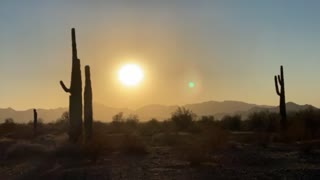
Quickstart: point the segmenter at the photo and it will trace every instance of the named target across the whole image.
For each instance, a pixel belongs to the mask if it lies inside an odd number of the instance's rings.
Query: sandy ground
[[[129,155],[118,152],[110,153],[102,156],[95,162],[84,159],[58,158],[53,155],[37,157],[28,157],[20,159],[2,159],[0,165],[0,179],[44,179],[49,180],[54,179],[86,179],[91,180],[107,179],[114,180],[127,179],[138,180],[142,179],[151,180],[158,180],[162,179],[167,180],[210,179],[272,179],[280,179],[282,180],[295,179],[299,180],[320,179],[320,151],[316,150],[307,154],[301,152],[297,147],[293,146],[278,144],[273,144],[265,148],[252,145],[235,144],[232,148],[219,152],[210,155],[207,160],[200,165],[193,166],[188,162],[180,159],[171,147],[161,146],[153,146],[148,148],[148,153],[144,155]]]

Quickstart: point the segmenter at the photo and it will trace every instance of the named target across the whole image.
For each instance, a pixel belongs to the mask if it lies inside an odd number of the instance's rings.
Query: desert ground
[[[93,127],[94,131],[92,139],[88,142],[70,143],[68,139],[67,126],[63,121],[40,126],[38,134],[32,136],[32,126],[27,124],[10,124],[2,123],[1,128],[0,152],[1,157],[0,172],[1,179],[117,179],[204,179],[320,179],[320,154],[319,141],[315,139],[311,140],[295,140],[299,137],[286,136],[286,141],[279,132],[253,131],[237,131],[219,127],[220,122],[207,120],[194,121],[190,129],[178,130],[171,121],[160,122],[153,120],[146,122],[139,122],[127,120],[120,122],[113,122],[109,123],[95,122]],[[294,135],[298,135],[298,129],[294,129]]]

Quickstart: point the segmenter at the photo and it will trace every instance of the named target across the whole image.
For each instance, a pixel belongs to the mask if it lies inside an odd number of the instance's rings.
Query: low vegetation
[[[187,163],[191,167],[214,163],[223,164],[244,163],[241,161],[252,162],[248,164],[265,164],[256,160],[242,160],[250,157],[248,152],[254,153],[258,152],[257,148],[267,149],[274,148],[277,143],[287,147],[297,147],[297,151],[301,154],[308,157],[312,154],[314,157],[315,150],[319,149],[320,110],[314,109],[309,109],[302,111],[288,114],[288,126],[286,131],[282,132],[280,126],[280,118],[278,114],[266,111],[256,112],[251,114],[247,117],[242,117],[239,115],[229,115],[224,117],[219,120],[212,116],[197,116],[189,110],[184,108],[180,108],[173,113],[170,119],[163,121],[159,121],[155,118],[145,122],[139,122],[139,118],[134,115],[125,116],[121,113],[116,114],[110,123],[94,121],[92,129],[92,136],[89,141],[85,140],[73,143],[68,140],[68,113],[64,113],[56,122],[46,124],[42,123],[38,124],[37,135],[33,137],[32,123],[20,124],[15,123],[13,119],[6,119],[4,123],[0,124],[0,153],[3,160],[13,160],[29,158],[48,158],[53,157],[64,161],[77,162],[85,161],[95,165],[104,162],[104,157],[119,154],[122,156],[137,157],[153,157],[158,148],[162,149],[166,149],[173,154],[171,158]],[[261,152],[258,156],[268,162],[273,162]],[[238,157],[233,154],[228,155],[228,152],[237,153],[247,153]],[[246,146],[251,147],[247,150],[243,150]]]

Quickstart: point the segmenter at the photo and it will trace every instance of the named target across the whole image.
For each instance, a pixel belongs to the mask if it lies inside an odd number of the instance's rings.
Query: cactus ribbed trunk
[[[37,132],[37,124],[38,118],[36,109],[34,109],[33,112],[34,116],[33,125],[34,136],[36,136]]]
[[[60,83],[62,87],[65,92],[70,93],[69,102],[69,117],[70,121],[69,126],[69,137],[70,141],[75,142],[77,142],[82,133],[82,85],[81,74],[80,59],[78,59],[77,54],[77,52],[75,30],[76,29],[72,28],[72,66],[71,79],[70,88],[67,88],[63,82],[64,81],[60,81]]]
[[[279,108],[280,110],[281,120],[280,124],[281,126],[281,130],[285,130],[287,126],[287,119],[286,110],[285,93],[285,88],[284,79],[283,66],[281,66],[280,71],[280,75],[276,76],[274,76],[275,86],[276,92],[280,98]],[[280,87],[280,91],[279,89],[278,84],[279,82]]]
[[[84,122],[85,134],[86,140],[90,140],[92,136],[92,125],[93,121],[92,100],[92,91],[90,73],[90,68],[87,64],[87,66],[85,66],[85,80],[84,99]]]

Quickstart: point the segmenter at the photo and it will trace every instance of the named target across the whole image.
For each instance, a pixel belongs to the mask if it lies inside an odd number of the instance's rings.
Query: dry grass
[[[149,151],[147,151],[147,147],[145,143],[143,142],[142,138],[136,135],[130,134],[126,134],[121,144],[120,150],[128,154],[141,155],[145,154]]]
[[[194,134],[187,137],[189,138],[185,138],[182,140],[177,141],[176,145],[174,146],[174,150],[179,158],[183,160],[188,161],[191,165],[196,166],[206,162],[210,160],[210,154],[212,154],[225,149],[227,148],[229,135],[228,132],[220,128],[217,128],[217,127],[201,133],[199,134]]]
[[[28,158],[39,157],[47,155],[52,151],[50,149],[43,145],[38,144],[34,144],[26,142],[17,142],[19,143],[14,144],[7,149],[5,153],[5,157],[6,159],[21,158]]]

